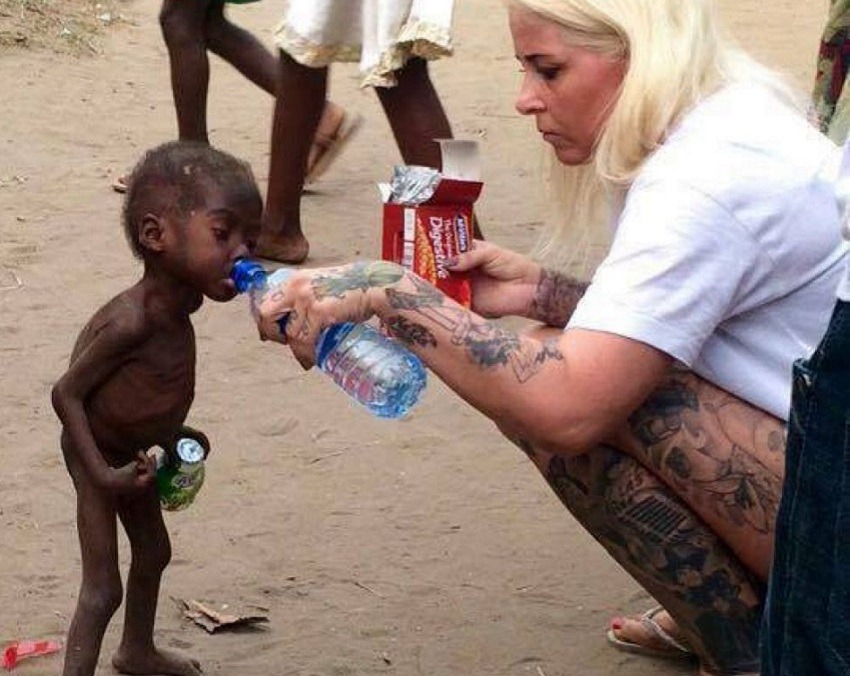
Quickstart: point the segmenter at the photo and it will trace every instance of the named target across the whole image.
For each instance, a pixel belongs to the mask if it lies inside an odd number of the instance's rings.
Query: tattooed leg
[[[687,372],[672,372],[667,379],[630,418],[628,430],[616,444],[662,480],[732,549],[738,559],[762,580],[766,580],[772,555],[775,523],[784,472],[784,428],[780,421]]]
[[[612,448],[602,447],[581,456],[567,458],[535,450],[521,444],[565,506],[615,559],[673,615],[681,632],[696,652],[706,673],[735,674],[754,672],[758,670],[758,633],[763,591],[758,581],[734,556],[725,543],[682,502],[674,492],[634,459]]]

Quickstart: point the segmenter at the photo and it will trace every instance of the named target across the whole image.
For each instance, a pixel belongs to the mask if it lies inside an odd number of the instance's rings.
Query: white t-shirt
[[[840,150],[796,112],[781,103],[764,86],[736,84],[724,88],[690,112],[666,142],[649,158],[626,196],[610,252],[597,271],[567,327],[603,331],[635,339],[664,351],[709,381],[785,420],[790,403],[793,360],[809,355],[825,332],[841,276],[846,252],[841,239],[833,182],[840,157]]]

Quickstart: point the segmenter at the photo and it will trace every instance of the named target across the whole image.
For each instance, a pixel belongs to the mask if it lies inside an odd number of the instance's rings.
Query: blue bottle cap
[[[248,258],[241,258],[236,260],[231,271],[230,276],[236,287],[237,292],[242,293],[252,288],[262,287],[265,284],[267,276],[267,272],[260,263]]]

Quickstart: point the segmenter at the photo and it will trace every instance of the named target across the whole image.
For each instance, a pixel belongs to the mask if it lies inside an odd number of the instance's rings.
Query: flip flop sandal
[[[676,639],[661,627],[653,618],[664,609],[660,606],[656,606],[642,614],[639,621],[646,630],[660,640],[667,647],[657,648],[647,646],[617,637],[613,629],[609,629],[606,635],[608,642],[614,647],[622,651],[647,656],[670,659],[681,659],[690,660],[695,659],[696,655],[690,647]]]
[[[111,185],[112,189],[116,192],[122,194],[127,192],[129,176],[127,175],[122,175],[117,178]]]
[[[305,177],[305,185],[313,183],[326,172],[335,159],[357,132],[363,123],[362,115],[344,112],[339,124],[333,134],[329,136],[323,136],[317,135],[314,140],[307,171]]]

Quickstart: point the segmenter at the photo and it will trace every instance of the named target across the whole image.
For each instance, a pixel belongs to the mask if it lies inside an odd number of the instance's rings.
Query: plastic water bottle
[[[317,366],[329,375],[336,384],[376,416],[383,418],[401,418],[417,403],[426,384],[426,372],[419,358],[398,342],[384,335],[369,324],[345,322],[327,327],[320,335],[316,348]],[[258,262],[248,259],[239,259],[230,274],[238,292],[249,294],[254,313],[264,293],[284,282],[292,272],[289,268],[281,268],[269,274]],[[280,320],[283,331],[287,317]]]

